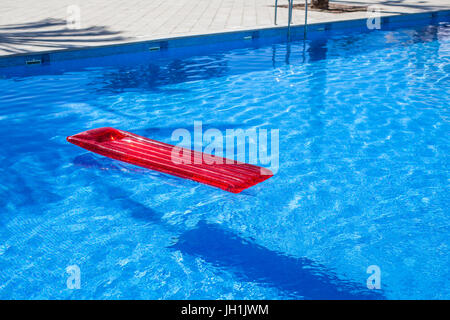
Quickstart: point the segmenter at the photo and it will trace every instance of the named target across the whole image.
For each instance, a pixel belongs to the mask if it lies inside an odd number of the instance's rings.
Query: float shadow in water
[[[295,299],[384,299],[383,294],[365,288],[365,284],[359,284],[338,278],[333,272],[307,258],[294,258],[273,251],[244,239],[228,231],[224,230],[218,225],[200,222],[196,228],[186,232],[180,236],[179,241],[171,248],[179,250],[190,255],[200,257],[216,266],[231,270],[245,281],[256,282],[262,285],[276,288]]]

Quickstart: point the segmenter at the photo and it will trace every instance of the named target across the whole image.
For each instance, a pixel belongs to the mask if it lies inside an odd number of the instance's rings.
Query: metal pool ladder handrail
[[[307,31],[307,25],[308,9],[308,0],[305,0],[305,15],[304,32],[304,39],[306,39]]]
[[[290,39],[290,28],[292,20],[292,15],[293,5],[294,0],[288,0],[289,4],[288,21],[288,39]],[[308,0],[305,0],[305,18],[304,33],[304,37],[306,40],[307,29],[307,25],[308,5]],[[277,14],[278,0],[275,0],[275,9],[274,24],[277,25]]]
[[[290,28],[292,20],[293,1],[294,0],[288,0],[289,2],[288,20],[288,41],[290,41]]]
[[[274,24],[277,25],[277,12],[278,4],[278,0],[275,0],[275,9]],[[288,8],[289,10],[289,18],[290,16],[290,15],[293,3],[293,0],[288,0],[289,4]]]

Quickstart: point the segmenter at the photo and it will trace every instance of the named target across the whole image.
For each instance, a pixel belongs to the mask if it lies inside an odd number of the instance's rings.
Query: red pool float
[[[86,149],[104,156],[153,170],[206,184],[234,193],[238,193],[271,177],[273,174],[269,169],[224,158],[214,156],[164,143],[110,127],[89,130],[72,136],[67,137],[67,141]],[[183,153],[183,159],[190,160],[183,162],[172,155]],[[205,162],[205,158],[211,160]]]

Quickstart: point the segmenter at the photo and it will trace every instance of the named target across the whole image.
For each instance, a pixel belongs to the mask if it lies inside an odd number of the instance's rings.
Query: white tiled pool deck
[[[85,47],[169,38],[173,37],[265,28],[274,26],[274,0],[48,0],[44,1],[28,0],[0,0],[0,56]],[[332,3],[355,5],[374,5],[380,9],[383,16],[387,15],[450,10],[450,0],[362,0],[360,1],[332,1]],[[327,12],[309,11],[308,18],[309,23],[327,22],[363,18],[367,17],[367,12],[331,13]],[[74,5],[80,9],[80,29],[67,29],[68,7]],[[287,26],[288,9],[278,8],[278,26]],[[293,25],[304,25],[304,10],[296,9],[293,13]],[[279,5],[286,5],[288,0],[279,0]],[[305,2],[300,0],[294,0],[295,4]]]

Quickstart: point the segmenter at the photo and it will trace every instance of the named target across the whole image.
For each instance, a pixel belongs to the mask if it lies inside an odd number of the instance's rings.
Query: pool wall
[[[246,46],[250,43],[261,40],[273,43],[286,41],[288,28],[284,26],[260,29],[218,33],[194,36],[190,36],[144,41],[139,41],[121,44],[50,51],[28,54],[19,54],[0,57],[0,68],[19,66],[32,67],[38,65],[47,65],[52,62],[68,60],[108,56],[138,52],[153,52],[156,56],[169,49],[206,46],[219,48],[222,43],[240,43],[236,46]],[[418,23],[425,24],[438,20],[450,18],[450,10],[423,13],[394,15],[381,17],[381,30],[402,27],[414,26]],[[322,23],[312,23],[307,26],[307,39],[324,36],[327,32],[344,32],[350,30],[354,32],[372,32],[367,27],[367,19],[355,19],[351,20]],[[305,31],[303,25],[291,26],[290,35],[290,40],[303,40]]]

